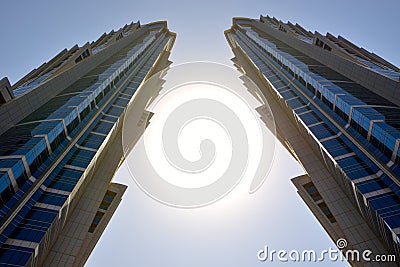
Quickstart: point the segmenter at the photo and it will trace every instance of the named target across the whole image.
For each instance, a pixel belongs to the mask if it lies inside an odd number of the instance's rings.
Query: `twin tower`
[[[120,202],[127,186],[110,182],[123,159],[122,144],[122,121],[128,104],[135,96],[136,90],[152,75],[168,67],[171,63],[168,59],[177,35],[167,29],[167,22],[156,22],[142,25],[138,21],[101,36],[97,41],[63,50],[48,62],[33,70],[12,86],[6,77],[0,83],[0,266],[83,266]],[[232,27],[225,31],[226,39],[234,54],[234,66],[249,77],[262,91],[274,115],[277,137],[304,169],[306,174],[292,179],[301,197],[333,240],[344,238],[348,243],[346,249],[361,250],[369,249],[375,254],[393,254],[400,258],[400,109],[400,69],[376,55],[358,47],[344,38],[310,32],[299,26],[261,15],[260,19],[234,18]],[[363,261],[349,260],[353,266],[364,266],[371,263]]]

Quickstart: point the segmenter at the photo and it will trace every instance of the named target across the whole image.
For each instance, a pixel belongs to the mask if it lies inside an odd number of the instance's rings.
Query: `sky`
[[[103,33],[137,20],[146,23],[158,20],[167,20],[169,28],[177,34],[177,40],[171,54],[171,60],[175,63],[194,61],[211,61],[231,65],[230,59],[233,55],[222,32],[229,28],[234,16],[258,18],[260,14],[274,16],[283,21],[298,23],[308,30],[342,36],[362,47],[379,55],[395,65],[400,66],[399,41],[400,1],[291,1],[287,0],[269,1],[159,1],[98,0],[94,1],[38,1],[2,0],[1,5],[0,28],[2,35],[0,47],[0,77],[7,76],[13,84],[34,68],[49,60],[63,49],[95,40]],[[242,201],[233,203],[228,199],[203,208],[189,210],[167,207],[149,198],[139,190],[128,176],[127,167],[123,165],[116,176],[116,180],[129,186],[117,211],[88,261],[87,266],[214,266],[261,266],[266,264],[257,261],[256,253],[266,245],[273,249],[309,249],[322,250],[335,246],[297,194],[290,179],[304,172],[284,149],[278,144],[274,164],[266,182],[256,194],[244,197]],[[320,266],[347,266],[346,263],[333,263],[325,262]]]

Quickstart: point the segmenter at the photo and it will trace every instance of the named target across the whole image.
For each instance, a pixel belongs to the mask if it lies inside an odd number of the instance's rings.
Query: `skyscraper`
[[[142,25],[138,22],[126,25],[118,30],[103,34],[97,41],[63,50],[48,62],[33,70],[12,86],[6,77],[0,81],[0,229],[0,266],[83,266],[118,205],[127,186],[110,182],[123,159],[122,136],[122,121],[127,107],[133,100],[147,103],[149,99],[140,99],[140,85],[151,75],[165,68],[171,63],[168,58],[176,37],[167,27],[167,23],[163,21]],[[138,121],[138,131],[131,134],[139,136],[143,133],[142,121]],[[138,110],[145,115],[138,118],[147,117],[146,110]]]
[[[292,179],[300,195],[334,242],[342,238],[346,241],[337,245],[344,252],[350,249],[362,251],[369,249],[375,254],[394,254],[400,259],[399,241],[400,233],[400,153],[399,149],[400,139],[400,69],[375,54],[358,47],[341,36],[336,37],[328,33],[325,37],[317,32],[313,33],[296,24],[282,22],[275,18],[260,16],[260,20],[244,18],[234,18],[232,27],[224,33],[235,56],[232,60],[237,68],[248,75],[262,90],[268,100],[275,119],[277,136],[280,141],[302,166],[306,174]],[[373,263],[349,259],[352,265],[361,266],[370,264],[379,265],[377,261]],[[259,114],[263,117],[263,107],[258,107]]]

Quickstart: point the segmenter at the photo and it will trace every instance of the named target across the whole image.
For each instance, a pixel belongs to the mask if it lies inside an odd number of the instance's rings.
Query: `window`
[[[105,213],[98,211],[97,212],[89,229],[88,232],[93,233],[97,227]]]
[[[308,183],[303,185],[303,186],[307,192],[312,198],[315,202],[316,202],[323,199],[322,198],[318,191],[312,182],[310,182]]]
[[[100,205],[100,209],[107,210],[108,208],[111,204],[113,200],[116,195],[116,193],[108,190],[107,191]]]
[[[331,212],[327,206],[325,202],[323,202],[319,204],[318,205],[321,210],[330,221],[332,223],[336,222],[336,220]]]
[[[316,38],[316,40],[315,45],[321,47],[325,46],[324,45],[324,42],[319,39],[320,38]]]

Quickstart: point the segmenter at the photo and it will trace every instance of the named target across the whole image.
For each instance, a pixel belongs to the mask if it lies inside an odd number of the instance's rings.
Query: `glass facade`
[[[255,26],[257,22],[245,19],[235,19],[234,26],[225,34],[231,45],[242,51],[270,85],[275,95],[293,114],[301,131],[307,136],[331,172],[366,220],[375,230],[390,250],[400,255],[399,245],[400,209],[400,188],[399,151],[400,129],[399,124],[400,108],[386,99],[353,81],[272,35]],[[332,223],[336,222],[326,205],[322,202],[317,204]],[[313,185],[309,184],[306,190],[317,203],[320,197]],[[284,31],[274,23],[263,22],[263,26],[268,26],[275,31]],[[299,39],[312,45],[307,35]]]
[[[49,248],[67,218],[68,207],[73,205],[77,193],[95,163],[110,135],[116,128],[129,102],[161,54],[174,39],[167,29],[165,23],[161,22],[144,27],[140,36],[57,95],[47,103],[29,115],[0,136],[0,216],[1,224],[0,247],[0,266],[17,266],[36,265],[38,260]],[[26,85],[18,87],[16,97],[20,96],[27,90],[31,90],[50,73],[46,73]],[[103,200],[105,211],[115,195],[111,191]],[[93,223],[100,219],[96,213]],[[75,63],[84,64],[84,58]],[[102,48],[97,47],[97,52]]]

